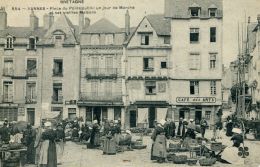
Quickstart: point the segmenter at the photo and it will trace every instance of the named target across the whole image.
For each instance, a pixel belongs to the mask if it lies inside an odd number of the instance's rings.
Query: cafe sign
[[[214,97],[177,97],[176,100],[177,103],[216,103],[216,98]]]

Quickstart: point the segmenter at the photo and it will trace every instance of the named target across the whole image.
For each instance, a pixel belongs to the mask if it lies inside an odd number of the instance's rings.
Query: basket
[[[203,166],[211,166],[216,163],[216,158],[203,158],[205,159],[200,159],[199,162],[200,165]]]
[[[197,159],[187,159],[187,163],[189,166],[193,166],[197,164]]]
[[[181,148],[181,145],[180,144],[176,144],[170,143],[169,146],[170,149],[177,149]]]
[[[211,150],[216,152],[217,151],[221,151],[222,149],[222,143],[220,142],[214,142],[212,143],[211,144]]]
[[[132,147],[131,145],[132,149],[144,149],[148,146],[146,145],[132,145]]]
[[[167,155],[167,160],[169,161],[173,161],[174,157],[175,156],[177,156],[173,153],[171,153]]]
[[[185,155],[180,155],[178,156],[174,156],[173,159],[173,163],[178,164],[185,164],[187,161],[187,156]]]

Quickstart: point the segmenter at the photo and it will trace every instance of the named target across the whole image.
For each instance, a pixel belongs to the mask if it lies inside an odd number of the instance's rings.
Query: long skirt
[[[27,163],[30,164],[34,164],[35,162],[35,151],[36,151],[34,147],[34,141],[30,141],[32,142],[27,146]]]
[[[116,154],[116,143],[114,139],[113,138],[111,139],[106,138],[104,141],[103,154],[108,154],[113,155],[111,154]]]
[[[47,140],[46,140],[42,142],[42,144],[40,152],[39,164],[40,166],[53,167],[57,167],[57,160],[56,147],[55,142]]]
[[[56,146],[57,156],[57,163],[62,163],[62,159],[64,150],[64,142],[62,141],[58,141],[60,142],[56,142]]]
[[[36,150],[35,153],[35,164],[38,164],[39,162],[40,156],[41,146],[42,144],[41,141],[35,149]]]
[[[158,159],[163,158],[164,160],[167,156],[166,145],[166,139],[165,135],[157,135],[156,139],[152,147],[152,159]]]
[[[48,156],[47,167],[57,167],[57,156],[56,149],[56,145],[54,141],[50,141],[49,144],[48,152]]]
[[[40,151],[39,156],[39,160],[38,164],[41,165],[47,165],[48,157],[49,140],[46,140],[42,142]]]

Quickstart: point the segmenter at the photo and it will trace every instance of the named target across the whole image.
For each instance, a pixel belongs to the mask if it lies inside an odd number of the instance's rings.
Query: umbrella
[[[13,129],[17,129],[20,133],[21,132],[27,128],[27,125],[28,123],[24,121],[18,121],[17,123],[13,124]]]

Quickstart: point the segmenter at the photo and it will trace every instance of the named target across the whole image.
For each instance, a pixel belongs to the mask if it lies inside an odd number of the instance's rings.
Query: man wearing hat
[[[208,124],[205,118],[203,117],[201,121],[200,120],[200,125],[202,138],[204,138],[206,130],[206,129],[208,126]]]
[[[7,122],[5,121],[3,125],[3,127],[1,127],[0,132],[1,139],[4,143],[8,144],[10,140],[10,129],[6,126],[8,126],[8,120]]]

